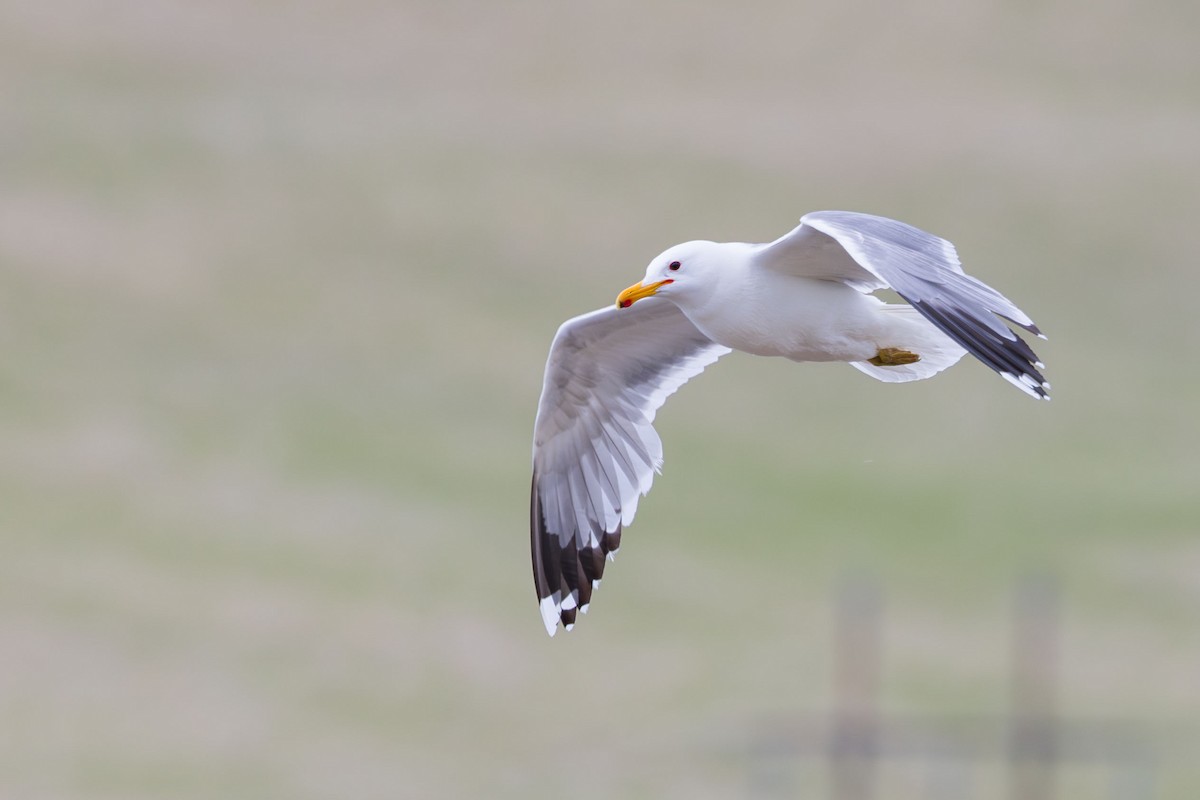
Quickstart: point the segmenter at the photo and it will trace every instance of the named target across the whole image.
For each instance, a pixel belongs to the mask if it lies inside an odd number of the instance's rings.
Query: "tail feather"
[[[954,364],[966,353],[964,349],[928,321],[913,306],[890,304],[879,306],[879,312],[894,318],[893,331],[896,340],[880,343],[880,347],[895,347],[915,353],[921,358],[914,363],[891,366],[878,366],[865,361],[850,362],[852,366],[878,380],[886,382],[906,382],[929,378]]]

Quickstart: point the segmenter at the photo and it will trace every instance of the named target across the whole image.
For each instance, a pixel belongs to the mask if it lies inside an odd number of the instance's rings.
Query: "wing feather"
[[[551,347],[534,427],[533,476],[531,495],[531,546],[534,581],[546,630],[553,636],[560,622],[569,629],[578,610],[586,610],[607,561],[619,547],[621,531],[634,517],[639,498],[647,493],[662,462],[662,444],[652,424],[658,409],[679,387],[730,350],[707,339],[671,302],[649,297],[626,309],[606,308],[571,319],[560,327]]]
[[[805,214],[798,227],[774,242],[761,246],[754,256],[760,266],[806,277],[841,281],[865,292],[891,287],[926,318],[982,362],[1031,396],[1049,399],[1049,385],[1039,370],[1043,366],[1031,348],[1001,318],[1041,337],[1041,333],[1029,317],[1001,293],[964,272],[952,243],[899,221],[856,212],[822,211]]]

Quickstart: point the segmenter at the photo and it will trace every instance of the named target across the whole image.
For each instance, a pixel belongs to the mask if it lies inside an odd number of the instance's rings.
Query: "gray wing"
[[[561,621],[568,629],[574,624],[577,609],[586,611],[593,589],[598,586],[606,562],[619,546],[622,527],[632,522],[640,495],[645,495],[662,463],[662,444],[652,425],[657,410],[680,386],[730,350],[709,340],[669,301],[649,297],[626,309],[606,308],[571,319],[560,327],[551,346],[534,428],[531,504],[531,544],[534,581],[544,622],[551,636]]]
[[[795,229],[774,242],[761,246],[755,257],[759,265],[796,275],[842,281],[866,293],[887,287],[894,290],[947,335],[1011,383],[1034,397],[1049,399],[1049,385],[1038,369],[1045,368],[1033,351],[1000,317],[1045,339],[1029,317],[995,289],[964,273],[952,243],[909,225],[890,219],[856,212],[822,211],[806,214]]]

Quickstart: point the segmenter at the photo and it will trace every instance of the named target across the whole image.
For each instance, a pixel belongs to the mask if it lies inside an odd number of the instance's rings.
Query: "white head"
[[[627,288],[617,296],[618,308],[627,308],[640,299],[656,295],[660,295],[679,303],[697,302],[710,295],[729,260],[729,255],[725,250],[728,245],[707,241],[691,241],[670,247],[651,261],[642,281]]]

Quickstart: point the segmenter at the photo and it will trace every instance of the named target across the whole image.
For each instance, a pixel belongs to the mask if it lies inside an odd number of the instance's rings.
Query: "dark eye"
[[[680,269],[681,265],[680,261],[674,261],[669,264],[668,269],[672,271],[676,271]]]

